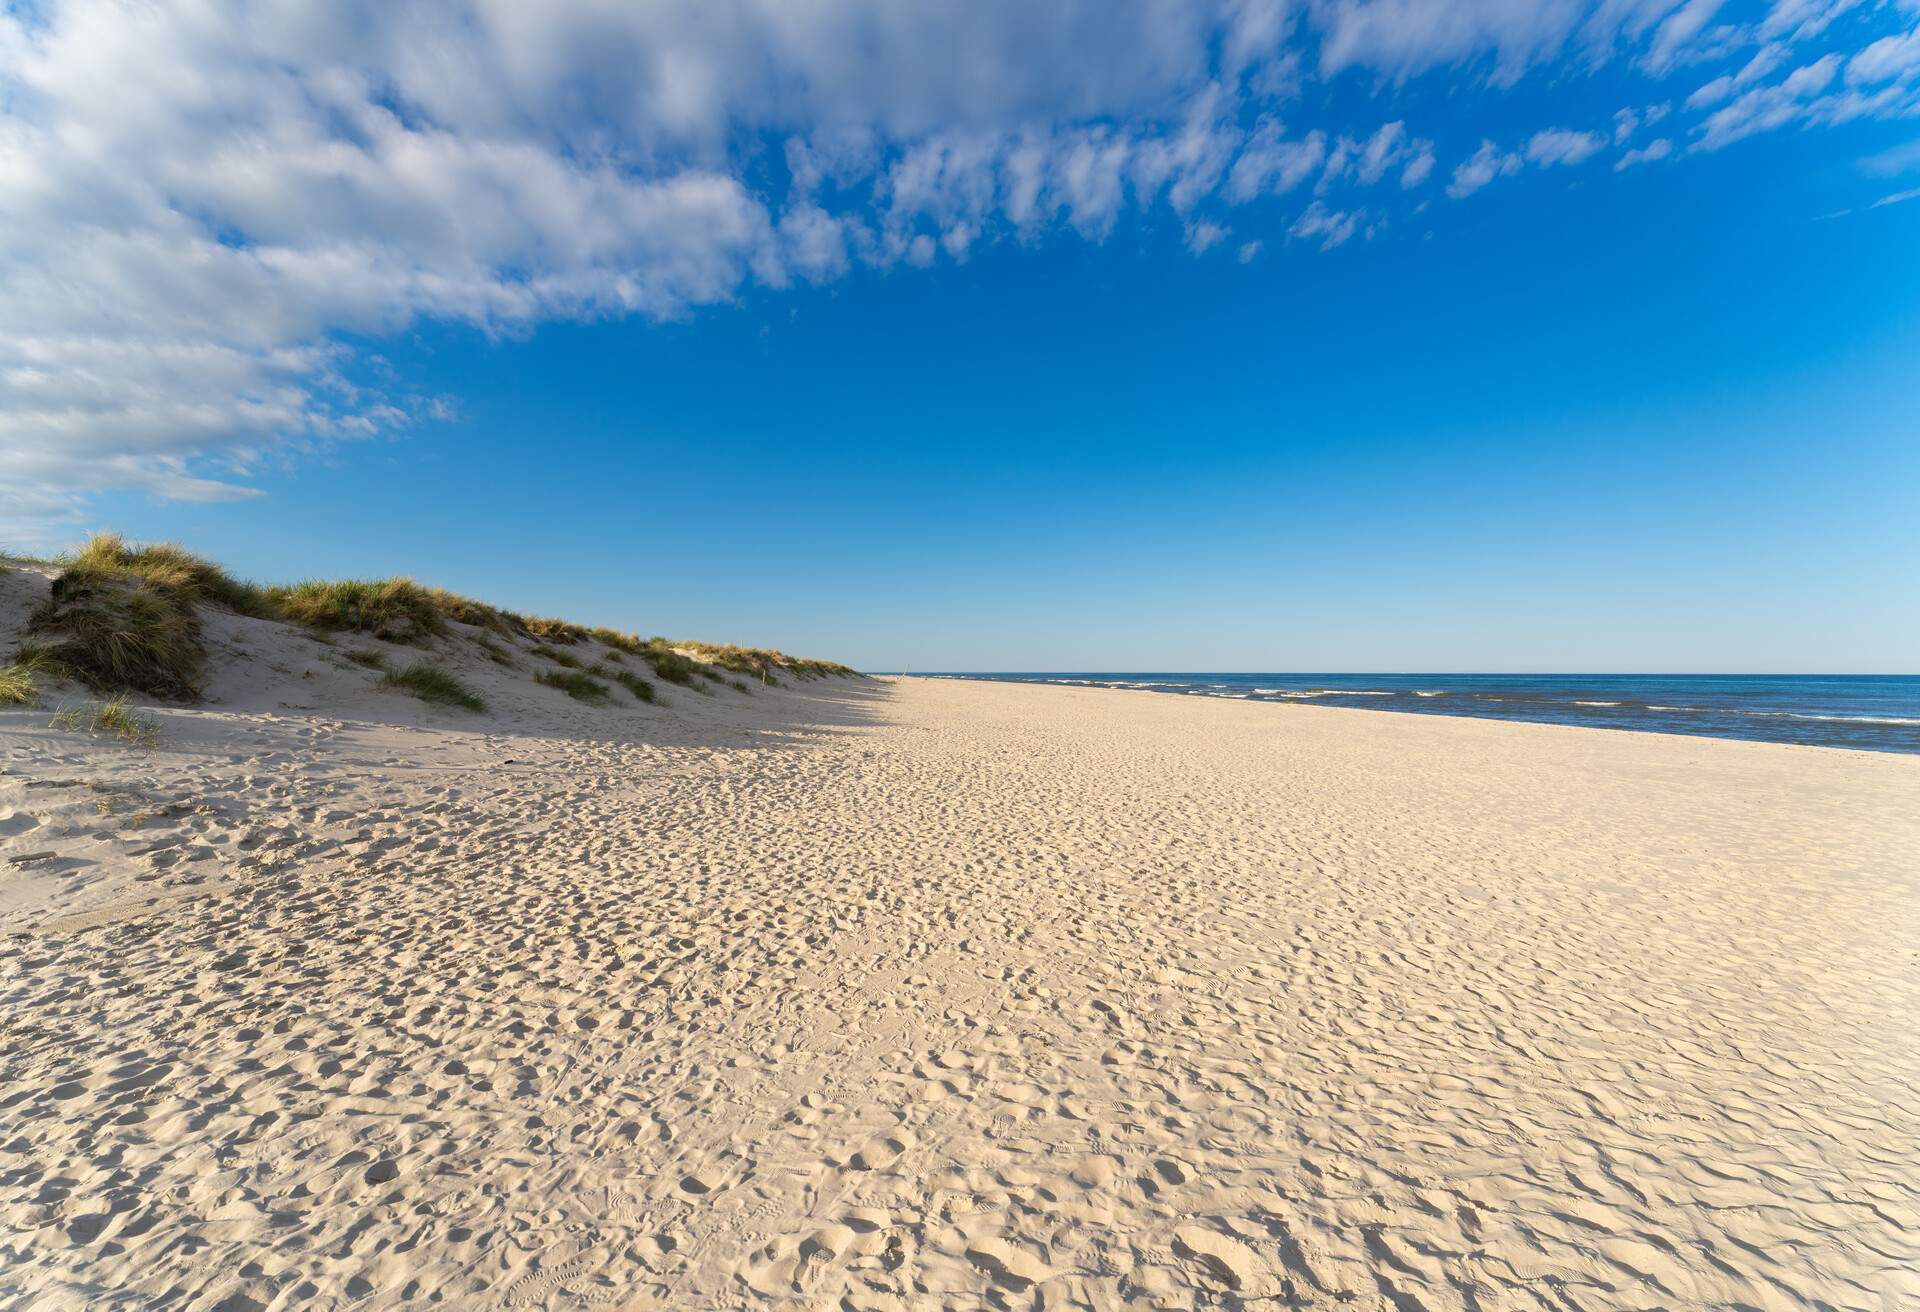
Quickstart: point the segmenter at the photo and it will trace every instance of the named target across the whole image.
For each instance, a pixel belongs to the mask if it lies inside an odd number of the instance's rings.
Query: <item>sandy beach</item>
[[[614,725],[574,706],[473,716],[328,691],[348,674],[294,652],[227,681],[207,708],[163,711],[161,745],[142,751],[49,728],[44,711],[0,714],[0,1303],[11,1308],[814,1308],[1907,1309],[1920,1300],[1920,757],[1089,690],[910,680],[831,681],[637,711]]]
[[[1920,0],[0,0],[0,1312],[1920,1312]]]

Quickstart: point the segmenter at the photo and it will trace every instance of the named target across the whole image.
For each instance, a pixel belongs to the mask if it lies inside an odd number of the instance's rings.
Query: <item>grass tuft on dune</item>
[[[667,682],[687,686],[692,686],[698,667],[695,662],[678,652],[664,646],[650,643],[638,649],[636,654],[652,668],[657,677]]]
[[[670,644],[691,653],[698,659],[727,670],[772,682],[778,673],[791,673],[805,680],[855,674],[850,667],[838,663],[791,657],[774,649],[741,647],[733,644],[715,644],[693,641],[684,641]]]
[[[475,643],[480,649],[494,663],[510,669],[518,669],[518,663],[507,650],[483,633],[475,637]]]
[[[129,708],[125,696],[116,696],[103,703],[92,704],[78,708],[63,708],[54,716],[53,727],[109,735],[136,746],[151,747],[158,742],[161,726],[155,718]]]
[[[637,699],[646,703],[653,703],[657,700],[653,685],[638,674],[625,670],[611,671],[613,678],[629,691]]]
[[[73,677],[73,672],[64,667],[43,643],[29,641],[21,643],[13,661],[0,669],[0,705],[32,705],[37,704],[42,678],[58,680]]]
[[[477,712],[486,710],[486,703],[443,667],[426,660],[418,660],[401,670],[389,672],[382,681],[383,686],[401,689],[428,703],[453,706]]]
[[[488,630],[507,636],[517,636],[526,634],[528,621],[517,613],[438,588],[427,588],[427,595],[448,621]]]
[[[618,652],[636,655],[645,644],[637,636],[629,634],[604,626],[598,626],[589,630],[589,636]]]
[[[38,689],[34,670],[23,663],[15,662],[0,668],[0,705],[32,705],[37,701]]]
[[[268,593],[286,619],[324,632],[361,632],[388,642],[417,645],[446,632],[446,616],[432,591],[402,576],[383,580],[308,580],[292,585],[268,589]]]
[[[131,579],[195,601],[216,604],[238,613],[261,618],[277,618],[276,610],[266,590],[234,578],[225,569],[170,542],[132,547],[118,533],[104,532],[93,535],[75,555],[62,560],[63,576],[72,579],[85,577]]]
[[[253,615],[271,614],[272,606],[260,590],[234,580],[221,569],[171,544],[134,548],[116,534],[104,533],[93,536],[78,553],[63,559],[45,601],[29,616],[28,629],[39,637],[47,657],[85,684],[100,690],[126,689],[166,699],[197,699],[205,656],[198,605],[211,603]]]
[[[536,617],[523,620],[523,630],[527,635],[547,642],[570,646],[586,641],[590,635],[585,627],[571,622],[557,619]]]
[[[589,703],[603,703],[611,694],[608,686],[583,672],[575,670],[541,671],[536,676],[536,681],[544,685],[558,689],[576,700]]]

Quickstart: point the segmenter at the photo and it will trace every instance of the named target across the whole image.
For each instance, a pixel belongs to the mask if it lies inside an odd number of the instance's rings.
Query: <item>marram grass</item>
[[[646,703],[653,703],[657,700],[654,686],[644,678],[637,674],[627,670],[612,671],[612,677],[624,687],[637,699]]]
[[[471,640],[496,664],[517,669],[515,654],[495,638],[533,643],[532,651],[574,675],[588,663],[562,649],[596,641],[608,651],[602,662],[637,657],[656,680],[706,691],[699,683],[777,683],[776,673],[806,678],[855,674],[845,665],[793,658],[769,649],[649,639],[602,626],[592,628],[562,619],[527,616],[408,579],[312,579],[286,586],[258,587],[173,544],[133,546],[116,534],[102,533],[62,559],[46,601],[32,613],[28,626],[59,677],[76,679],[101,692],[132,691],[163,699],[195,700],[202,690],[206,657],[201,610],[211,605],[253,618],[299,624],[318,637],[350,633],[422,648],[446,641]],[[34,672],[18,663],[0,668],[0,701],[38,695]],[[584,682],[540,675],[539,680],[587,700],[605,698],[607,685],[582,674]],[[637,674],[618,680],[640,700],[650,700],[651,682]],[[355,652],[347,658],[378,668],[371,653]],[[601,667],[603,677],[619,678],[613,669]]]
[[[38,688],[34,670],[23,663],[15,662],[0,668],[0,705],[31,706],[38,700]]]
[[[112,736],[133,745],[151,748],[159,741],[160,723],[153,717],[132,709],[124,696],[117,696],[103,702],[80,707],[63,708],[54,715],[53,727]]]
[[[569,696],[580,701],[595,704],[605,702],[611,692],[607,685],[578,670],[557,670],[553,671],[542,671],[536,675],[537,682],[564,692]]]
[[[401,670],[388,672],[382,685],[403,690],[424,701],[434,704],[452,706],[476,712],[486,710],[486,702],[470,690],[445,668],[426,660],[418,660]]]

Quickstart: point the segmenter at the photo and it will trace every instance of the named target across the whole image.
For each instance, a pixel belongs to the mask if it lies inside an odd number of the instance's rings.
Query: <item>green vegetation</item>
[[[507,636],[525,635],[527,622],[517,614],[440,588],[426,587],[402,576],[383,580],[312,580],[264,591],[285,618],[322,631],[361,631],[390,642],[419,644],[429,637],[445,635],[449,623],[463,624]]]
[[[595,671],[604,679],[617,679],[643,700],[651,700],[653,684],[638,674],[624,677],[605,662],[635,657],[647,665],[653,678],[708,693],[712,682],[743,690],[747,679],[772,682],[778,673],[805,678],[853,674],[847,666],[798,659],[767,649],[646,639],[603,626],[591,628],[556,618],[528,617],[401,577],[370,580],[312,580],[264,589],[235,579],[221,568],[174,545],[132,546],[116,534],[98,534],[71,556],[63,557],[46,601],[34,611],[28,622],[51,668],[103,692],[129,690],[160,698],[193,700],[200,692],[206,655],[200,608],[215,605],[249,617],[298,623],[323,642],[332,634],[362,634],[386,642],[422,646],[453,634],[455,624],[479,630],[464,635],[497,664],[516,669],[514,654],[494,638],[534,639],[536,655],[576,673],[586,662],[562,649],[597,640],[609,652]],[[36,696],[33,671],[17,662],[0,673],[0,700]],[[610,691],[584,673],[570,694],[591,700]],[[359,664],[385,670],[384,657],[366,651],[342,653]]]
[[[259,618],[276,618],[276,611],[264,590],[233,578],[224,569],[171,543],[132,547],[118,533],[104,532],[93,535],[74,556],[60,559],[63,578],[74,579],[86,576],[136,580],[169,592]]]
[[[657,677],[667,682],[688,686],[692,685],[697,671],[701,668],[692,660],[668,647],[650,642],[637,650],[636,654],[652,668]]]
[[[589,631],[583,626],[562,620],[549,618],[527,618],[522,621],[523,630],[529,636],[549,642],[565,645],[575,645],[589,638]]]
[[[731,644],[715,644],[688,641],[671,644],[689,651],[702,660],[730,671],[776,683],[775,675],[785,672],[804,679],[856,675],[851,667],[832,662],[796,658],[772,649],[742,647]]]
[[[630,692],[634,697],[643,702],[653,703],[657,700],[654,686],[638,674],[625,670],[612,671],[612,677]]]
[[[591,637],[617,652],[637,655],[645,644],[637,636],[620,632],[601,625],[588,631]]]
[[[123,696],[116,696],[103,703],[94,703],[82,708],[63,708],[55,715],[52,725],[58,728],[108,734],[134,745],[150,747],[158,742],[160,723],[151,716],[132,710]]]
[[[510,669],[518,669],[518,664],[509,652],[486,635],[476,635],[475,643],[494,663]]]
[[[528,631],[526,619],[516,613],[437,588],[424,590],[446,620],[489,630],[508,636],[524,635]]]
[[[257,615],[267,612],[258,590],[237,582],[216,567],[170,544],[132,549],[116,534],[97,534],[74,556],[64,559],[47,598],[29,617],[28,629],[41,637],[46,655],[83,682],[98,689],[130,689],[166,699],[197,698],[205,655],[198,604],[211,603]]]
[[[52,653],[84,683],[99,689],[133,689],[156,697],[185,700],[197,697],[205,657],[200,621],[191,601],[167,589],[141,581],[98,575],[62,576],[56,579],[50,597],[30,616],[29,629],[45,638]]]
[[[741,679],[733,679],[728,681],[729,686],[738,692],[745,694],[751,695],[753,690],[750,684]]]
[[[408,579],[399,577],[383,580],[311,580],[266,591],[286,619],[320,630],[362,632],[384,641],[416,645],[446,632],[446,617],[434,592]]]
[[[608,686],[578,670],[562,670],[558,671],[541,671],[535,677],[539,683],[558,689],[577,700],[590,703],[603,703],[611,693]]]
[[[730,645],[710,646],[688,643],[680,644],[696,651],[700,658],[724,669],[743,674],[751,674],[758,677],[772,669],[771,653],[763,653]]]
[[[429,703],[453,706],[477,712],[487,709],[485,702],[459,682],[457,678],[441,666],[425,660],[418,660],[402,670],[388,673],[382,683],[386,686],[400,688]]]
[[[0,705],[32,705],[37,701],[38,691],[34,668],[17,661],[0,668]]]
[[[44,675],[54,679],[72,677],[72,672],[64,668],[42,643],[22,642],[13,661],[0,669],[0,705],[33,705],[38,701],[40,676]]]

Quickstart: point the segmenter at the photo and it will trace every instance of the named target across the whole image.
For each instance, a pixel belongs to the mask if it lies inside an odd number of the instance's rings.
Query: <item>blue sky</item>
[[[881,669],[1920,670],[1920,196],[1920,9],[1890,3],[1510,5],[1481,0],[1143,6],[1135,27],[988,5],[942,24],[823,4],[805,31],[755,5],[658,10],[613,34],[558,4],[532,36],[485,6],[420,6],[437,33],[302,17],[248,25],[222,4],[161,6],[144,32],[78,4],[19,9],[0,34],[4,119],[0,331],[0,537],[40,547],[100,526],[184,541],[258,578],[400,571],[510,605],[653,632],[764,643]],[[156,49],[227,90],[211,103],[139,75]],[[462,77],[422,61],[452,47]]]

